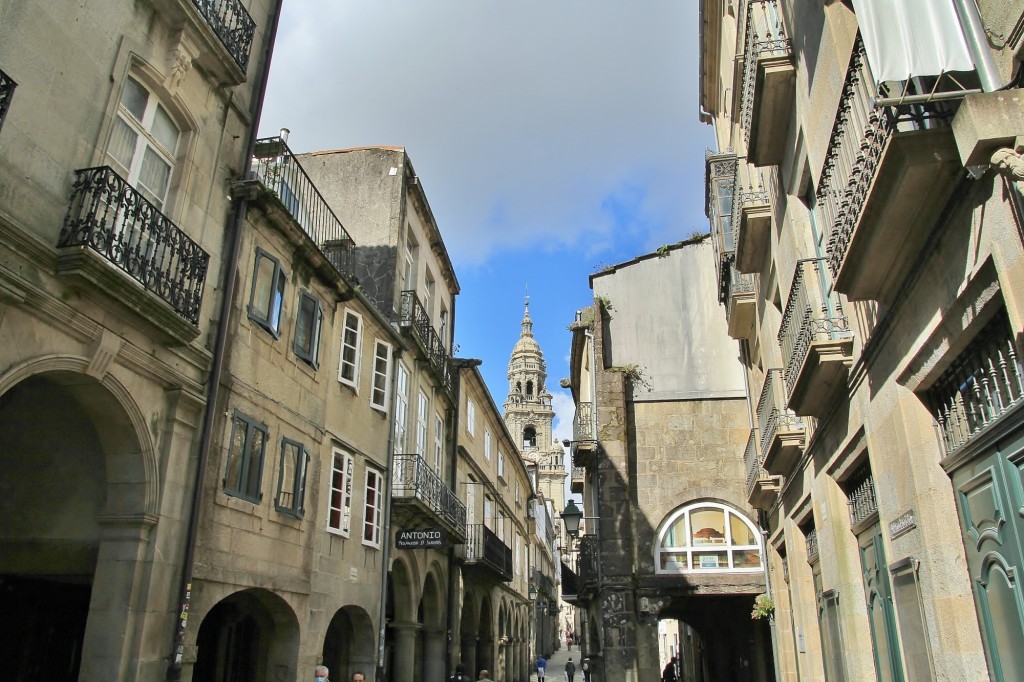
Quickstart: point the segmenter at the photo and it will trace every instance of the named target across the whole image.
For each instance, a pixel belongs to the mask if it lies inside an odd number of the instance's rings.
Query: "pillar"
[[[445,682],[445,660],[446,630],[439,627],[423,628],[424,661],[423,678],[424,682]]]
[[[416,623],[406,622],[397,622],[390,625],[394,640],[393,667],[391,671],[391,679],[395,682],[414,682],[414,674],[417,661],[416,652],[416,640],[420,626]]]

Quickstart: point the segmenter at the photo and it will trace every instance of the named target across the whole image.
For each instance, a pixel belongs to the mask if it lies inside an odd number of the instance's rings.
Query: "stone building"
[[[764,546],[755,511],[747,502],[741,453],[752,427],[742,367],[717,306],[714,250],[709,240],[697,238],[611,267],[590,277],[595,304],[580,311],[573,325],[569,385],[577,408],[572,446],[574,491],[583,493],[583,526],[575,545],[583,655],[591,657],[596,680],[660,680],[658,620],[678,620],[686,637],[681,643],[684,679],[772,680],[770,629],[750,616],[755,596],[764,592]]]
[[[1024,93],[1020,90],[1024,6],[1004,0],[918,3],[911,21],[903,3],[701,0],[701,117],[713,126],[718,147],[707,156],[707,206],[716,252],[720,300],[739,351],[755,419],[745,455],[747,501],[764,512],[779,677],[789,680],[1013,680],[1024,674],[1024,606],[1015,583],[1023,564],[1020,480],[1022,380],[1020,357],[1024,260],[1021,182],[1024,178]],[[913,49],[893,43],[893,36],[914,43]]]
[[[87,3],[5,0],[0,3],[0,333],[0,460],[4,467],[0,540],[0,610],[7,625],[0,636],[5,679],[162,680],[177,673],[185,574],[200,449],[213,406],[207,404],[209,378],[218,355],[215,339],[228,322],[223,289],[240,204],[228,198],[229,184],[243,175],[253,144],[279,4],[271,0],[199,2],[168,0]]]

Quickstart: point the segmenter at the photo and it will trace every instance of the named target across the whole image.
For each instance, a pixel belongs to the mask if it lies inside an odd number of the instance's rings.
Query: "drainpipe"
[[[247,209],[247,200],[243,197],[235,200],[233,215],[230,221],[230,244],[210,375],[198,449],[198,459],[188,525],[179,598],[180,607],[172,642],[172,649],[166,679],[172,682],[180,680],[185,634],[188,622],[199,520],[203,501],[203,484],[208,464],[217,409],[221,378],[224,366],[243,230]],[[242,178],[246,178],[251,168],[268,81],[273,52],[280,19],[283,0],[276,3],[264,48],[263,68],[254,98],[251,103],[252,122],[247,142],[243,167]]]
[[[998,70],[989,48],[984,26],[977,5],[977,0],[954,0],[954,5],[959,18],[963,34],[969,50],[973,58],[982,89],[986,92],[992,92],[1003,89],[1006,85],[1001,81]]]
[[[382,531],[383,545],[381,559],[381,576],[379,618],[377,638],[377,664],[375,674],[375,682],[383,682],[384,676],[386,633],[387,622],[386,617],[389,566],[391,553],[392,479],[394,468],[395,425],[398,367],[402,353],[402,349],[396,349],[392,359],[391,392],[389,430],[387,441],[387,462],[385,476],[385,494],[384,525]]]

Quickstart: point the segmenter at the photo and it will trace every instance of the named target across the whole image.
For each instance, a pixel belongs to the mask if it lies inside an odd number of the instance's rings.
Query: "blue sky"
[[[572,403],[557,381],[568,374],[569,332],[575,311],[593,301],[587,277],[595,271],[707,230],[702,206],[704,149],[713,144],[711,129],[698,122],[697,5],[691,0],[329,0],[290,0],[285,3],[261,128],[265,136],[290,128],[289,146],[297,152],[375,145],[405,145],[426,192],[463,289],[456,303],[456,340],[461,356],[483,359],[482,371],[499,407],[507,393],[506,365],[519,332],[527,286],[535,334],[548,360],[548,390],[555,396],[558,436],[571,434]]]

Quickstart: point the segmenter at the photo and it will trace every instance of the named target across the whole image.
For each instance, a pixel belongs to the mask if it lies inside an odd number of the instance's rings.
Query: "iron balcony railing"
[[[595,440],[594,403],[587,400],[576,405],[575,415],[573,419],[573,439],[577,441]]]
[[[801,431],[805,428],[804,421],[786,406],[788,401],[782,370],[778,368],[774,368],[767,371],[764,384],[757,405],[757,413],[760,436],[759,444],[762,464],[764,453],[768,452],[770,445],[778,432]]]
[[[420,301],[414,290],[401,291],[400,326],[404,328],[410,329],[423,348],[439,380],[448,390],[452,390],[453,380],[453,375],[450,358],[442,340],[433,327],[428,313]]]
[[[957,106],[952,101],[919,102],[909,105],[877,107],[874,101],[882,94],[877,91],[861,38],[858,34],[851,57],[815,197],[823,222],[827,244],[828,265],[833,276],[837,274],[846,256],[853,232],[859,220],[887,144],[895,132],[932,128],[948,128]]]
[[[287,145],[282,137],[272,137],[258,140],[255,147],[252,172],[257,180],[266,188],[271,191],[314,243],[344,276],[354,279],[355,243]]]
[[[577,466],[573,466],[572,471],[572,481],[585,481],[586,471],[586,467]]]
[[[744,452],[744,461],[747,473],[747,493],[749,498],[753,491],[755,484],[758,480],[767,478],[771,475],[763,468],[763,457],[758,446],[758,433],[757,429],[751,429]]]
[[[947,457],[963,447],[973,436],[998,419],[1008,410],[1019,403],[1024,395],[1024,372],[1018,359],[1007,315],[1004,309],[977,334],[974,341],[962,352],[927,393]]]
[[[743,71],[741,97],[741,121],[745,141],[749,144],[753,115],[753,103],[758,59],[791,55],[791,42],[785,31],[778,5],[777,0],[750,0],[747,5],[744,39]]]
[[[807,531],[805,536],[807,559],[809,563],[814,563],[819,558],[819,549],[817,532],[815,528],[812,528]]]
[[[255,31],[255,22],[240,0],[192,0],[193,4],[207,22],[225,48],[242,71],[247,70],[251,47]]]
[[[507,581],[513,578],[513,563],[512,550],[492,531],[483,524],[479,523],[467,525],[466,548],[466,561],[472,563],[482,563],[501,575]]]
[[[599,554],[599,540],[597,535],[591,534],[580,537],[578,546],[577,571],[581,584],[587,584],[596,583],[598,578],[598,568],[600,559]]]
[[[728,305],[730,298],[754,293],[755,289],[754,275],[739,272],[735,266],[735,253],[728,253],[719,264],[720,270],[720,283],[719,302],[727,305],[726,312],[728,318],[730,314]]]
[[[851,476],[846,485],[851,521],[851,526],[862,522],[876,512],[878,508],[872,472],[869,463],[865,461]]]
[[[392,499],[401,500],[415,499],[442,519],[462,537],[466,536],[466,509],[456,496],[431,469],[422,456],[415,454],[396,454],[394,458],[394,465],[392,485]]]
[[[555,596],[555,584],[554,580],[537,569],[534,569],[533,574],[533,581],[538,591],[538,595],[550,597]]]
[[[194,325],[198,325],[204,285],[210,257],[199,245],[110,167],[104,166],[77,170],[68,209],[58,241],[57,247],[88,247],[165,301],[183,318]]]
[[[0,69],[0,129],[2,129],[6,116],[13,98],[14,93],[17,83],[7,74]]]
[[[786,382],[787,395],[792,394],[794,386],[814,341],[827,341],[848,338],[853,335],[838,296],[830,291],[824,258],[811,258],[798,261],[778,337],[783,356],[786,363],[784,371]]]

